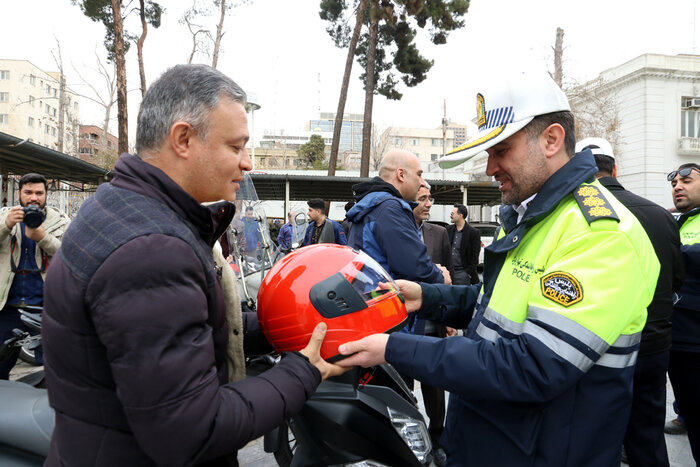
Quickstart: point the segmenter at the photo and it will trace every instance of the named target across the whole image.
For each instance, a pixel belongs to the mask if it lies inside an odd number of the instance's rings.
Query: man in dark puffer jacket
[[[227,385],[225,304],[211,249],[233,217],[236,191],[244,171],[252,168],[245,146],[248,139],[245,93],[231,80],[216,70],[198,64],[173,67],[151,86],[141,105],[138,119],[137,156],[123,154],[116,165],[113,179],[84,204],[47,274],[43,330],[49,399],[56,412],[56,424],[47,465],[139,466],[144,465],[236,465],[236,450],[280,423],[301,408],[322,379],[342,371],[319,358],[325,327],[317,327],[308,346],[300,352],[284,354],[280,364],[259,376]],[[255,314],[243,318],[245,338],[261,337]],[[227,200],[204,208],[201,202]]]

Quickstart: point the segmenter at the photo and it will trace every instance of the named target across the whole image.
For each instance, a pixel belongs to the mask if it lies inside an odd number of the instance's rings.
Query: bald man
[[[352,223],[349,233],[348,244],[367,253],[382,265],[394,279],[406,279],[430,283],[445,283],[443,271],[430,260],[413,215],[413,208],[417,206],[416,197],[423,180],[420,162],[414,154],[401,150],[390,150],[383,156],[379,170],[379,176],[353,186],[353,192],[357,203],[347,213],[348,220]],[[423,333],[418,328],[415,333]]]

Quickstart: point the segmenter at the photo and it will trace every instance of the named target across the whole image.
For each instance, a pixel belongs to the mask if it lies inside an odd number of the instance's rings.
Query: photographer
[[[20,318],[18,308],[26,305],[43,306],[44,279],[49,262],[60,246],[62,236],[68,226],[69,220],[57,211],[46,206],[47,192],[47,181],[42,175],[31,173],[23,176],[19,182],[19,195],[20,205],[9,208],[3,208],[0,214],[0,343],[11,337],[13,329],[26,329]],[[8,359],[0,363],[0,379],[8,379],[10,371],[16,362],[19,352],[18,348]],[[39,347],[36,356],[41,363],[41,352]]]

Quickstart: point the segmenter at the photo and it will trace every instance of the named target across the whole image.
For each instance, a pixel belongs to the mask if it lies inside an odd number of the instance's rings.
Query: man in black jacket
[[[654,298],[647,309],[648,315],[646,324],[643,329],[640,347],[634,375],[633,403],[624,443],[629,465],[634,466],[648,465],[665,466],[669,464],[663,429],[665,420],[666,392],[666,373],[668,368],[671,344],[671,317],[673,310],[673,293],[681,287],[684,278],[679,231],[675,221],[669,212],[660,206],[625,189],[616,179],[617,169],[611,145],[603,138],[587,138],[577,143],[576,152],[589,148],[593,153],[598,167],[597,179],[637,217],[652,242],[661,267]]]
[[[249,138],[243,90],[221,72],[204,65],[178,65],[165,72],[149,89],[142,101],[137,123],[136,155],[122,154],[115,167],[113,180],[85,202],[65,236],[57,258],[51,263],[46,280],[43,331],[49,401],[55,410],[55,428],[46,465],[134,466],[139,465],[237,465],[236,450],[278,425],[301,408],[323,378],[342,370],[320,359],[319,351],[326,327],[315,328],[309,345],[299,352],[285,353],[277,366],[259,376],[229,383],[227,363],[228,329],[221,274],[212,257],[212,247],[234,216],[234,200],[244,172],[253,168],[245,146]],[[242,329],[232,328],[234,336],[244,331],[246,346],[262,338],[255,313],[244,313]],[[205,208],[201,203],[225,200]]]
[[[455,273],[453,280],[453,284],[458,285],[467,285],[479,283],[479,278],[477,268],[481,244],[480,232],[467,223],[468,213],[466,206],[459,204],[455,204],[451,213],[450,218],[453,224],[447,225],[447,230],[452,250],[453,262]]]

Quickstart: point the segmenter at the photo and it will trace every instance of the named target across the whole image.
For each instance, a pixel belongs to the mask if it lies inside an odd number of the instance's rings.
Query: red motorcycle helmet
[[[374,260],[365,253],[348,247],[334,244],[316,244],[299,249],[287,255],[273,266],[261,284],[258,294],[258,318],[266,338],[278,352],[301,350],[307,345],[313,330],[319,322],[324,321],[328,328],[320,353],[325,360],[334,361],[342,358],[338,352],[338,345],[377,333],[393,332],[403,327],[407,320],[407,311],[398,288],[387,272]]]

